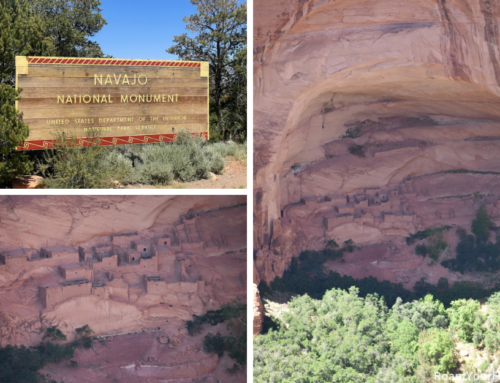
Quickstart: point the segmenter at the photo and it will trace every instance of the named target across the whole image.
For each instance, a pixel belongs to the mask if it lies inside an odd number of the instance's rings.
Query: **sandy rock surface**
[[[21,344],[29,346],[39,343],[47,328],[56,325],[71,341],[76,338],[75,329],[88,324],[99,340],[93,343],[106,352],[110,346],[104,338],[113,339],[117,369],[133,370],[135,378],[123,381],[140,381],[139,376],[148,379],[185,379],[193,383],[202,376],[211,381],[220,363],[218,356],[201,353],[200,339],[196,342],[186,334],[185,321],[219,308],[221,304],[232,301],[246,303],[246,196],[188,196],[184,197],[162,196],[53,196],[37,197],[12,196],[0,198],[0,221],[0,345]],[[102,374],[93,373],[88,376],[91,382],[107,382]],[[50,368],[52,376],[62,367],[57,365]],[[133,334],[150,334],[146,337],[132,338]],[[92,360],[87,368],[92,371],[96,362]],[[106,363],[101,361],[98,370]]]
[[[262,302],[260,296],[257,285],[253,284],[253,313],[254,317],[253,324],[253,334],[256,335],[261,333],[264,319],[264,307]]]
[[[479,204],[486,203],[492,220],[498,219],[500,143],[500,4],[486,0],[335,1],[303,0],[270,2],[255,0],[254,82],[255,86],[254,229],[255,266],[261,280],[268,282],[283,274],[291,259],[305,249],[322,250],[329,240],[343,241],[350,239],[363,247],[357,258],[329,265],[333,270],[358,277],[370,275],[404,284],[409,289],[422,276],[434,284],[442,275],[456,281],[461,278],[438,265],[432,268],[403,243],[399,252],[389,251],[373,258],[378,252],[370,247],[403,242],[405,236],[433,225],[456,225],[469,229]],[[452,257],[457,236],[453,230],[447,234],[451,249],[444,257]],[[474,193],[487,195],[489,199],[476,198]],[[462,173],[445,173],[462,168]]]

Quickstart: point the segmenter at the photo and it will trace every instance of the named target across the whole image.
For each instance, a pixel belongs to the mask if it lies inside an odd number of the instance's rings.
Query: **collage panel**
[[[147,0],[1,0],[0,5],[0,171],[0,383],[166,383],[236,383],[252,381],[246,358],[251,359],[251,335],[247,330],[247,291],[252,274],[248,269],[248,211],[249,166],[247,104],[247,0]]]
[[[185,383],[246,382],[247,229],[246,196],[81,195],[21,196],[0,196],[0,341],[2,382],[64,382],[68,383],[103,382],[160,382]]]
[[[311,0],[254,0],[253,14],[254,136],[253,201],[254,220],[253,309],[253,382],[423,382],[456,381],[492,382],[500,380],[500,305],[500,33],[500,3],[486,0],[333,1]]]
[[[160,0],[151,0],[139,6],[132,0],[91,0],[81,1],[59,0],[5,0],[0,7],[4,36],[0,38],[5,50],[0,58],[2,123],[2,161],[0,169],[0,189],[247,189],[247,4],[245,0],[182,0],[174,4]]]
[[[247,190],[251,188],[252,137],[247,116],[247,35],[248,4],[246,0],[147,0],[1,0],[0,5],[0,287],[0,383],[237,383],[251,381],[251,335],[247,330],[247,291],[251,278],[248,236],[251,205],[247,203]]]

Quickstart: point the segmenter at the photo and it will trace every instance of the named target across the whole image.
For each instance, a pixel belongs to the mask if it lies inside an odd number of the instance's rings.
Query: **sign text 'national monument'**
[[[115,145],[174,141],[177,133],[182,130],[208,138],[208,62],[147,60],[35,57],[17,56],[16,61],[16,86],[23,89],[18,107],[30,129],[30,133],[20,150],[52,148],[55,131],[64,131],[81,139],[84,146],[86,137],[99,134],[101,145]]]

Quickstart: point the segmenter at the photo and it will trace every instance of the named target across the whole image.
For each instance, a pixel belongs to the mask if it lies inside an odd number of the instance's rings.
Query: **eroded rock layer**
[[[71,340],[75,338],[75,329],[87,325],[101,338],[146,331],[152,333],[154,355],[173,354],[169,349],[187,348],[186,344],[191,342],[185,334],[184,321],[218,308],[231,300],[246,302],[246,201],[244,196],[95,196],[62,196],[24,197],[10,196],[0,200],[0,345],[15,344],[33,345],[40,342],[47,327],[56,326]],[[130,372],[146,378],[193,378],[213,372],[218,360],[216,355],[195,354],[191,347],[187,356],[167,365],[163,359],[142,361]],[[133,355],[142,360],[143,355]]]
[[[268,282],[283,274],[291,259],[305,249],[323,249],[329,240],[352,240],[363,247],[358,258],[331,265],[337,271],[358,277],[374,275],[381,279],[404,282],[407,289],[423,276],[434,284],[440,276],[464,279],[435,264],[432,270],[404,240],[405,236],[430,226],[455,225],[470,229],[470,223],[480,204],[486,204],[491,218],[499,225],[500,162],[500,3],[489,0],[300,0],[268,2],[256,0],[254,8],[255,21],[254,82],[255,87],[254,242],[259,278]],[[446,233],[451,250],[456,242],[455,231]]]

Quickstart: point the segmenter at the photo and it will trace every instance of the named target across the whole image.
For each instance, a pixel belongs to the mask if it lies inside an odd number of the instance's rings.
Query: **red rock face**
[[[268,2],[256,0],[254,4],[255,35],[254,44],[255,123],[254,202],[255,209],[254,246],[258,250],[255,264],[260,278],[268,282],[283,273],[291,258],[306,249],[322,249],[328,240],[354,239],[357,243],[367,245],[391,241],[398,245],[406,235],[431,225],[454,224],[468,227],[481,201],[473,197],[474,192],[490,195],[490,216],[495,217],[497,213],[498,187],[496,173],[432,174],[450,170],[463,169],[471,171],[500,172],[500,5],[495,0],[330,1],[306,0]],[[403,262],[390,273],[372,264],[370,273],[384,279],[408,281],[407,289],[416,277],[401,271],[412,268],[426,275],[421,266],[415,266],[414,249],[403,246],[397,255],[385,254],[385,262]],[[372,203],[376,193],[389,193],[397,189],[397,195],[388,196],[387,201]],[[363,194],[367,206],[353,198]],[[449,276],[446,270],[436,270],[436,274]],[[340,272],[348,265],[332,267]],[[414,186],[407,185],[412,178]]]
[[[114,336],[118,343],[128,343],[120,337],[126,334],[147,332],[151,335],[145,344],[153,343],[151,355],[163,355],[162,360],[173,359],[170,354],[179,356],[177,363],[144,363],[140,348],[129,351],[127,358],[137,359],[134,369],[135,375],[150,378],[191,378],[212,373],[217,366],[218,357],[203,354],[198,345],[195,353],[185,329],[185,321],[230,301],[246,302],[246,196],[119,196],[64,196],[22,197],[2,197],[0,204],[0,236],[2,240],[0,252],[0,345],[13,344],[33,345],[38,343],[49,326],[56,326],[71,340],[75,339],[75,329],[88,324],[97,337]]]
[[[261,333],[263,325],[264,317],[264,309],[257,286],[256,284],[253,284],[253,313],[254,317],[253,326],[253,334],[256,335]]]

